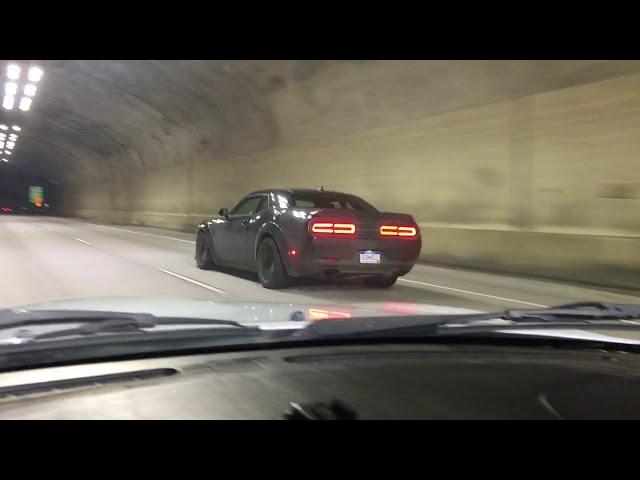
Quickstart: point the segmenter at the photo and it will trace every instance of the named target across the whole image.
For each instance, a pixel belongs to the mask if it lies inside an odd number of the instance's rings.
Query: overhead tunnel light
[[[31,97],[35,96],[37,89],[37,88],[35,85],[31,84],[26,84],[24,88],[24,94],[27,96]]]
[[[8,155],[12,155],[12,152],[8,150],[6,150],[5,149],[4,154]]]
[[[6,144],[6,148],[9,149],[13,149],[15,145],[15,142],[11,141],[7,141]]]
[[[9,128],[6,125],[2,124],[0,124],[0,130],[6,130]]]
[[[17,83],[13,82],[6,82],[5,85],[5,95],[12,96],[16,95],[18,88],[18,87]]]
[[[7,77],[12,80],[18,80],[20,77],[21,70],[20,66],[19,66],[15,64],[9,64],[7,68]]]
[[[8,110],[14,109],[13,108],[15,100],[14,97],[10,96],[5,96],[3,100],[3,108],[4,108]]]
[[[3,163],[4,162],[7,162],[8,164],[9,160],[5,158],[2,158]]]
[[[42,78],[44,71],[38,67],[34,67],[29,68],[28,75],[28,80],[32,82],[38,82]]]
[[[5,142],[1,141],[0,141],[0,149],[4,148],[5,144]]]
[[[27,111],[31,108],[32,99],[28,97],[22,97],[19,104],[19,109],[23,111]]]
[[[17,126],[18,125],[13,125],[12,128],[13,130],[18,132],[21,131],[21,127]],[[7,129],[5,125],[4,131],[5,130]]]

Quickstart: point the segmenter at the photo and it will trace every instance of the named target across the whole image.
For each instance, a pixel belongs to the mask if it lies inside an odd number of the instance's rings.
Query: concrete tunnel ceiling
[[[29,61],[1,61],[3,77],[9,63],[40,66],[45,72],[31,110],[27,112],[0,110],[0,123],[14,122],[22,127],[20,142],[12,158],[12,167],[42,174],[59,181],[75,182],[143,175],[149,170],[187,162],[196,153],[205,151],[213,163],[218,158],[248,154],[315,137],[331,138],[360,129],[369,129],[448,111],[475,106],[640,71],[640,63],[635,61],[231,61],[113,61],[63,60]]]

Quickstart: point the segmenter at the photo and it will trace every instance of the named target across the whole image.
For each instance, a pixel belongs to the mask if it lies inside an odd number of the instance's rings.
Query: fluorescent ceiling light
[[[43,75],[43,70],[38,67],[31,67],[28,72],[28,80],[34,82],[39,82]]]
[[[31,108],[32,99],[27,97],[22,97],[19,104],[19,109],[23,111],[27,111]]]
[[[6,82],[5,85],[5,94],[10,96],[14,96],[17,92],[18,87],[17,83],[13,82]]]
[[[18,65],[14,64],[10,64],[7,68],[7,74],[8,78],[12,80],[16,80],[20,78],[21,69]]]
[[[4,148],[5,143],[2,141],[0,141],[0,148]]]
[[[8,159],[4,158],[2,160],[3,162],[7,162],[8,164]]]
[[[12,153],[11,151],[7,150],[6,150],[3,152],[7,155],[11,155]]]
[[[13,149],[15,145],[15,142],[11,141],[7,141],[6,144],[6,148],[9,149]]]
[[[9,135],[9,140],[14,141],[15,141],[19,138],[15,135]]]
[[[9,128],[5,125],[1,124],[0,126],[0,130],[6,130]]]
[[[20,127],[16,125],[15,125],[11,127],[15,131],[19,131],[17,132],[21,131],[21,127]],[[2,130],[6,130],[6,125],[5,128]]]
[[[35,85],[31,84],[27,84],[24,88],[24,94],[30,97],[32,97],[36,94],[37,88]]]
[[[14,97],[9,96],[5,96],[3,100],[3,107],[8,110],[14,109],[13,108],[15,100]]]

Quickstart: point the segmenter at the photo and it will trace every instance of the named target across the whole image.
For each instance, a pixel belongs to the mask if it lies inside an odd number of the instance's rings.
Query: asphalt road
[[[514,308],[541,307],[575,301],[591,301],[640,302],[640,297],[607,290],[507,275],[420,265],[389,290],[369,289],[356,280],[335,284],[319,281],[308,282],[283,291],[273,291],[262,288],[253,274],[229,270],[219,271],[201,271],[194,263],[194,235],[153,228],[103,225],[63,218],[14,216],[0,216],[0,307],[9,307],[62,299],[114,296],[174,297],[218,301],[270,301],[274,302],[376,306],[389,305],[393,308],[419,310],[424,305],[451,306],[486,311]]]

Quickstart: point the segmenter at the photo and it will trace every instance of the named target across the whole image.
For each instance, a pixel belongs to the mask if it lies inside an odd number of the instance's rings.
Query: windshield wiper
[[[341,338],[417,335],[430,336],[458,334],[499,329],[504,330],[511,327],[524,328],[566,328],[571,325],[579,328],[592,326],[636,329],[640,328],[640,322],[633,319],[640,319],[640,304],[621,304],[590,302],[581,302],[548,308],[527,310],[506,310],[501,312],[458,315],[419,315],[355,318],[348,321],[336,319],[329,319],[313,323],[299,331],[293,332],[292,336],[302,338]]]
[[[0,330],[4,330],[17,327],[34,325],[52,325],[73,324],[93,322],[101,322],[105,320],[110,320],[123,319],[136,321],[140,326],[147,325],[152,328],[155,324],[157,319],[154,315],[146,313],[133,313],[102,311],[54,310],[35,310],[5,309],[0,311]]]
[[[81,324],[77,327],[56,330],[39,334],[35,334],[28,330],[19,331],[17,337],[20,343],[71,336],[90,336],[103,333],[116,333],[147,332],[158,326],[188,326],[195,325],[227,327],[249,333],[254,333],[260,330],[256,327],[249,327],[237,322],[228,320],[174,317],[159,317],[146,313],[132,313],[97,311],[81,311],[51,310],[23,311],[5,310],[0,312],[0,331],[20,327],[74,324]],[[221,331],[229,332],[225,327]]]
[[[499,318],[507,320],[516,321],[539,320],[545,322],[555,322],[583,320],[593,321],[598,320],[630,320],[640,318],[640,304],[622,304],[599,302],[578,302],[542,309],[520,310],[506,310]]]

